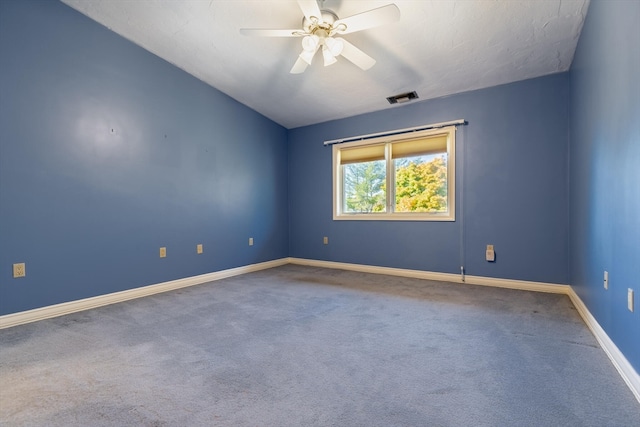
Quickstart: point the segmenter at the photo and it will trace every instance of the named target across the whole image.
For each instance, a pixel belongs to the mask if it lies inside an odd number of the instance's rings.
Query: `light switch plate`
[[[628,307],[629,311],[633,312],[634,310],[634,293],[633,289],[629,288],[628,289]]]

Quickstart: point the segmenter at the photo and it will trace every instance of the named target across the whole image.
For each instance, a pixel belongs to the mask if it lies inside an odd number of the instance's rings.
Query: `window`
[[[334,204],[334,220],[419,220],[455,221],[455,126],[445,128],[408,133],[334,145],[333,150]]]

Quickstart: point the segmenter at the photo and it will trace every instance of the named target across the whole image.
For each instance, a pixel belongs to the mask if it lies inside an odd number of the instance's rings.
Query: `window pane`
[[[386,167],[384,159],[375,161],[352,163],[342,165],[343,189],[343,207],[342,209],[344,213],[361,213],[386,212]]]
[[[447,152],[429,155],[405,157],[394,160],[395,174],[395,212],[447,212]]]

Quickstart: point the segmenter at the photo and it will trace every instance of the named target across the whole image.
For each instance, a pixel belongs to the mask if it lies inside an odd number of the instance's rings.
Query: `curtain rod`
[[[356,136],[332,140],[324,141],[324,146],[368,139],[376,137],[388,136],[405,133],[413,132],[423,130],[440,128],[455,125],[467,125],[467,122],[463,119],[460,119],[452,121],[444,122],[433,124],[395,130],[389,131]]]

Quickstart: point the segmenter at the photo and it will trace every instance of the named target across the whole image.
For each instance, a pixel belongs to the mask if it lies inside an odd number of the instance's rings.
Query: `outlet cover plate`
[[[494,246],[492,245],[487,245],[486,248],[486,252],[485,257],[486,261],[490,262],[494,262],[495,261],[495,257]]]
[[[26,275],[26,270],[25,263],[17,263],[13,264],[13,277],[16,278],[25,277]]]

